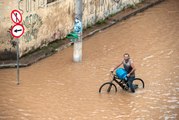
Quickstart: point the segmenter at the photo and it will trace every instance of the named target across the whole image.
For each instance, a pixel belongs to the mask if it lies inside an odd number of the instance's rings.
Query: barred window
[[[57,1],[58,0],[47,0],[47,4]]]

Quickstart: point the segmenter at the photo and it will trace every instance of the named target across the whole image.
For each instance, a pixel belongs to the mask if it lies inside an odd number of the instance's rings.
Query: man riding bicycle
[[[127,73],[127,83],[129,87],[131,90],[131,92],[135,93],[135,89],[133,83],[132,85],[134,78],[135,80],[135,70],[136,70],[133,62],[132,59],[131,59],[129,54],[127,53],[126,53],[123,55],[124,59],[119,65],[114,68],[114,70],[112,70],[112,72],[116,70],[118,68],[123,64],[123,66]]]

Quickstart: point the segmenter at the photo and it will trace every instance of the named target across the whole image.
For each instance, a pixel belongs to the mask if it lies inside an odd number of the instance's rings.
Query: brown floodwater
[[[87,39],[83,43],[83,63],[73,63],[72,60],[73,47],[70,47],[46,59],[40,61],[32,66],[20,69],[20,80],[21,84],[17,87],[16,82],[16,69],[0,69],[0,120],[93,120],[159,120],[175,120],[179,119],[179,0],[166,0],[166,1],[135,16],[95,35]],[[119,63],[122,59],[122,55],[126,52],[130,53],[135,63],[137,77],[143,78],[145,82],[145,89],[137,90],[134,94],[120,90],[119,88],[117,94],[99,94],[98,89],[102,83],[109,81],[109,70]]]

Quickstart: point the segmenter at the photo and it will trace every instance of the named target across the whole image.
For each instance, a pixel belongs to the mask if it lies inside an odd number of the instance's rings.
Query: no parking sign
[[[11,19],[15,24],[19,24],[18,23],[20,24],[22,21],[22,14],[17,10],[13,10],[11,13]]]

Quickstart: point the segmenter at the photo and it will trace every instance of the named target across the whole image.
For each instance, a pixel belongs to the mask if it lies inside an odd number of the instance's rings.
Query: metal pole
[[[74,45],[73,60],[75,62],[81,62],[82,60],[82,33],[83,29],[81,32],[81,33],[78,34],[79,37],[77,41],[75,43],[74,41]],[[82,0],[75,0],[75,9],[76,7],[75,12],[75,18],[78,18],[81,22],[82,24],[82,7],[83,3]]]
[[[18,39],[16,39],[17,45],[16,43],[17,53],[17,65],[16,63],[17,67],[17,85],[19,85],[20,84],[19,79],[19,43]]]

